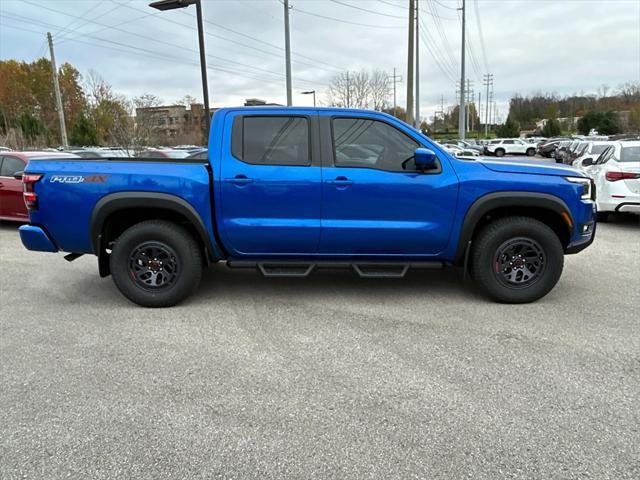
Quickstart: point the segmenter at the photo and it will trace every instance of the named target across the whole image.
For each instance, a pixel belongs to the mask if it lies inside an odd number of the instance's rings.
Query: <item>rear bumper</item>
[[[640,214],[640,203],[622,203],[616,207],[615,211],[619,212]]]
[[[58,252],[58,249],[54,243],[44,230],[40,227],[31,225],[24,225],[19,228],[20,237],[23,244],[28,250],[48,252]]]

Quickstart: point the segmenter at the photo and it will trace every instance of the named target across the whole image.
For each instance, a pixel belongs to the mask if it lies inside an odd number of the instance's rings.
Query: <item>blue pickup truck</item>
[[[148,307],[169,307],[185,299],[198,286],[204,267],[223,260],[229,268],[257,268],[264,276],[307,276],[318,268],[350,268],[363,277],[402,277],[409,269],[457,266],[469,273],[487,296],[499,302],[522,303],[537,300],[552,289],[562,273],[564,254],[577,253],[591,244],[596,231],[593,183],[576,169],[531,161],[515,162],[455,158],[424,135],[395,118],[379,112],[323,108],[248,107],[220,109],[213,115],[207,159],[186,160],[143,158],[37,160],[29,163],[23,175],[24,197],[30,213],[30,223],[19,228],[22,241],[28,250],[69,253],[65,258],[70,261],[85,253],[97,255],[100,276],[112,276],[118,289],[133,302]]]

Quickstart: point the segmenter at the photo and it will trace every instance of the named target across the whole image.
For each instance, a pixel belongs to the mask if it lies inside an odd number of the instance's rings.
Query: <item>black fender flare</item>
[[[460,265],[464,260],[475,230],[478,224],[487,213],[498,208],[519,207],[538,208],[553,211],[565,219],[570,234],[574,225],[574,221],[570,210],[564,201],[560,198],[550,194],[516,191],[504,191],[487,194],[479,198],[470,206],[465,215],[455,256],[454,264]]]
[[[119,210],[132,209],[162,209],[172,211],[185,217],[193,226],[205,247],[205,255],[208,260],[215,258],[215,249],[201,217],[191,204],[179,197],[171,194],[139,191],[127,191],[109,194],[101,198],[96,204],[91,215],[90,226],[90,238],[94,254],[99,256],[104,247],[102,245],[102,235],[105,221],[112,214]]]

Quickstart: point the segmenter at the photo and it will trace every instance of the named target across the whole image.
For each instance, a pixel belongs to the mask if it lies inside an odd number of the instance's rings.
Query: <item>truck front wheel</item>
[[[174,223],[160,220],[149,220],[137,224],[124,231],[116,241],[110,257],[110,268],[115,284],[122,294],[135,303],[147,307],[165,307],[172,306],[182,301],[196,289],[202,276],[202,256],[200,248],[190,233],[182,227]]]
[[[564,255],[562,246],[559,239],[550,227],[535,219],[527,217],[505,217],[492,222],[481,230],[473,244],[471,262],[472,274],[481,290],[494,300],[504,303],[526,303],[534,301],[546,295],[557,284],[563,269]]]

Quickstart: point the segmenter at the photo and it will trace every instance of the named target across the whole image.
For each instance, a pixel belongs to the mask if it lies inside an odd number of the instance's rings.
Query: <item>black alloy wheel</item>
[[[497,250],[495,257],[495,273],[499,281],[504,285],[511,288],[525,288],[533,284],[541,277],[545,267],[545,255],[541,246],[535,241],[529,238],[519,237],[504,242]]]

